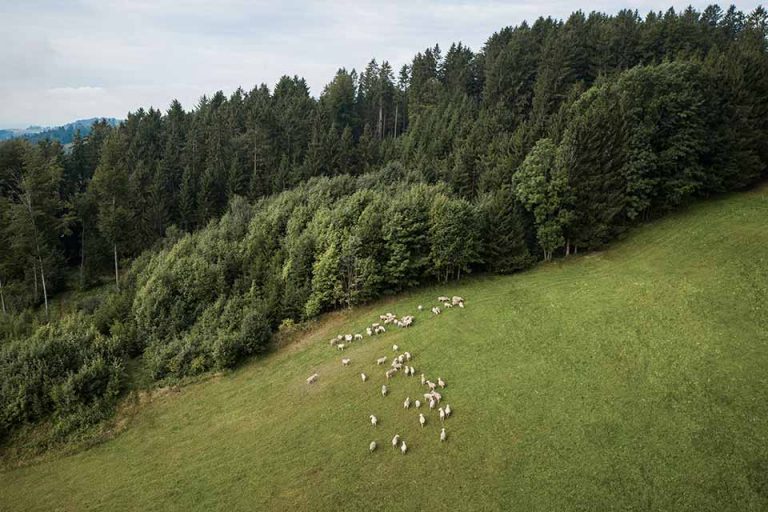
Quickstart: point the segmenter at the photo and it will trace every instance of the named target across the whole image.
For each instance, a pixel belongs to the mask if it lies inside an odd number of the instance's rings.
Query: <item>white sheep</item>
[[[424,374],[422,372],[421,377],[421,385],[424,385],[426,383],[426,379]]]
[[[423,414],[420,413],[419,416],[419,422],[422,428],[424,427],[426,423],[426,419]]]
[[[402,354],[397,357],[397,362],[401,364],[404,363],[405,359],[405,356]]]
[[[465,307],[463,302],[459,302],[461,303],[458,303],[458,306],[463,309]]]
[[[441,430],[440,437],[440,441],[443,442],[447,439],[447,435],[444,427]]]
[[[403,355],[404,355],[406,361],[410,361],[412,358],[412,356],[410,352],[406,351]]]
[[[386,332],[386,330],[384,326],[378,326],[376,329],[376,333],[382,333]]]
[[[442,397],[441,394],[435,391],[432,391],[430,394],[433,399],[437,401],[438,405],[440,402]]]
[[[379,327],[380,325],[380,323],[374,323],[370,326],[375,329]]]
[[[337,349],[341,351],[343,351],[346,347],[346,345],[342,343],[340,343],[337,345]]]
[[[451,408],[449,404],[448,403],[445,408],[445,412],[447,418],[448,417],[452,414],[452,412]]]
[[[438,380],[437,384],[441,387],[441,389],[446,387],[446,383],[439,377],[438,376]]]
[[[351,334],[347,334],[344,336],[344,340],[347,342],[352,342],[353,340],[353,335]]]
[[[340,334],[336,336],[337,341],[343,341],[344,337],[344,336]]]
[[[445,296],[441,296],[437,298],[438,303],[439,302],[445,302],[450,300],[449,297]]]
[[[387,381],[395,374],[397,370],[395,369],[390,369],[385,372],[385,377]],[[384,393],[383,389],[382,392]]]
[[[404,456],[405,455],[407,451],[407,447],[405,442],[403,441],[401,445],[401,452]]]
[[[381,389],[381,393],[384,398],[387,395],[388,391],[388,389],[386,385],[382,385]]]
[[[415,368],[411,366],[410,369],[410,374],[411,376],[415,376]]]
[[[330,346],[333,346],[337,344],[338,340],[336,338],[332,338],[330,341]]]
[[[364,373],[362,373],[360,374],[362,382],[366,382],[367,380],[367,375]]]
[[[436,401],[434,399],[430,398],[429,401],[429,407],[430,409],[434,409],[436,404]]]
[[[397,352],[399,350],[399,346],[395,344],[395,345],[392,346],[392,350],[395,352]]]
[[[460,304],[464,302],[464,300],[462,297],[458,296],[453,296],[451,299],[452,304],[456,305]]]
[[[426,383],[430,390],[434,390],[436,388],[436,384],[431,381],[427,380]]]
[[[393,438],[391,442],[394,449],[397,449],[400,439],[400,438],[399,434],[396,434]]]
[[[446,302],[444,303],[443,304],[443,305],[446,309],[454,307],[453,306],[450,302]]]
[[[377,365],[381,365],[387,362],[387,358],[385,355],[384,357],[378,358],[376,361]]]
[[[421,402],[419,400],[415,400],[414,404],[415,408],[420,408],[421,406]]]
[[[407,397],[404,402],[403,405],[404,408],[406,409],[410,408],[411,401],[410,397]]]
[[[370,421],[373,427],[376,427],[378,422],[378,420],[376,416],[374,415],[370,415]]]
[[[441,309],[438,307],[433,307],[431,310],[433,314],[438,315],[441,313]]]
[[[307,384],[311,384],[317,381],[318,377],[318,376],[317,372],[306,379],[307,383]]]
[[[366,330],[367,337],[368,336],[372,336],[373,334],[373,329],[372,331],[371,327],[367,327]]]
[[[417,309],[420,311],[424,310],[423,309],[423,307],[421,304],[417,306]]]
[[[363,338],[362,334],[356,333],[358,334],[354,334],[354,339],[357,340],[362,340]]]
[[[377,446],[377,445],[376,441],[372,441],[369,446],[369,451],[372,452],[376,450]]]
[[[443,421],[445,420],[445,412],[443,408],[442,407],[438,409],[439,413],[440,420]]]
[[[349,358],[345,358],[341,360],[343,366],[348,366],[350,364],[351,360]]]

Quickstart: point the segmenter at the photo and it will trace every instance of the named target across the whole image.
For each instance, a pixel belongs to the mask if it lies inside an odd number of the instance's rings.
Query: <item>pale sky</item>
[[[262,82],[272,87],[282,74],[304,76],[316,97],[339,67],[362,69],[370,59],[389,60],[396,70],[417,52],[438,42],[443,49],[460,40],[477,52],[491,34],[504,27],[550,15],[563,19],[576,9],[614,13],[623,8],[637,9],[643,17],[649,10],[683,9],[689,2],[645,0],[634,2],[600,0],[588,4],[562,0],[518,1],[404,0],[355,1],[161,0],[0,0],[0,128],[21,128],[32,124],[56,125],[88,117],[124,117],[128,111],[151,106],[165,110],[175,97],[189,110],[201,95],[221,90],[228,94],[239,86],[247,90]],[[736,3],[737,8],[749,13],[757,4]],[[693,2],[700,11],[708,4]]]

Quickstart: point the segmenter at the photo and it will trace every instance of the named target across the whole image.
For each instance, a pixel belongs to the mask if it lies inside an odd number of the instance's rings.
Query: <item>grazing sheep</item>
[[[307,383],[307,384],[311,384],[317,381],[319,375],[316,373],[306,379]]]
[[[377,334],[386,332],[386,330],[384,326],[379,326],[375,328],[375,333]]]
[[[359,334],[354,334],[354,339],[357,340],[362,340],[363,338],[363,336],[362,335],[358,333]]]
[[[443,442],[447,439],[447,435],[444,427],[441,430],[440,437],[440,441]]]
[[[372,441],[369,446],[369,451],[372,452],[376,450],[377,446],[377,445],[376,441]]]
[[[385,363],[386,363],[387,359],[386,355],[385,357],[378,358],[376,361],[377,363],[377,365],[381,365]]]
[[[400,448],[403,455],[405,455],[407,451],[407,447],[405,442],[403,441]]]
[[[425,376],[422,372],[421,377],[421,385],[424,385],[426,382]]]
[[[372,336],[373,335],[373,331],[371,327],[367,327],[366,329],[366,333],[368,336]]]
[[[330,346],[333,346],[337,344],[338,340],[336,338],[332,338],[330,341]]]
[[[462,304],[464,301],[464,300],[462,297],[458,296],[453,296],[451,299],[451,303],[454,305]]]
[[[425,401],[429,401],[429,400],[433,399],[432,394],[430,393],[425,393],[423,394]]]
[[[411,376],[415,376],[415,368],[411,366],[410,369],[410,374]]]
[[[445,420],[445,412],[443,408],[442,407],[438,409],[439,413],[440,420],[443,421]]]
[[[449,297],[445,296],[441,296],[437,298],[438,303],[439,302],[446,302],[450,300]]]
[[[370,326],[375,329],[380,326],[380,323],[374,323]]]
[[[446,387],[446,383],[439,377],[438,378],[438,383],[437,383],[441,388],[441,389]]]
[[[404,402],[403,405],[404,408],[406,409],[410,408],[411,401],[410,397],[407,397]]]
[[[441,311],[439,307],[433,307],[431,310],[433,314],[438,315],[442,312]]]
[[[458,305],[459,307],[463,309],[465,307],[463,302],[460,302]]]
[[[370,415],[370,421],[373,427],[376,427],[378,422],[378,420],[376,416],[372,415]]]
[[[381,393],[384,398],[387,395],[388,391],[388,389],[386,385],[382,385],[381,389]]]
[[[433,391],[436,387],[436,384],[428,380],[427,379],[426,384],[429,388],[429,389]]]
[[[420,311],[424,310],[423,309],[423,306],[422,305],[418,305],[417,309]]]
[[[421,402],[419,400],[415,400],[414,404],[415,408],[420,408],[421,406]]]
[[[399,362],[395,362],[391,365],[394,370],[399,370],[402,368],[402,364],[398,363]]]
[[[393,438],[391,442],[394,449],[397,449],[400,439],[400,438],[399,434],[396,434]]]
[[[337,341],[343,341],[344,337],[344,336],[340,334],[336,336]]]
[[[340,343],[337,345],[337,349],[341,351],[343,351],[346,347],[346,345],[342,343]]]
[[[454,307],[453,306],[450,302],[446,302],[444,303],[443,304],[443,305],[446,309]]]
[[[397,362],[401,364],[404,363],[405,359],[405,356],[402,354],[397,357]]]
[[[352,342],[353,340],[353,335],[351,334],[346,334],[344,337],[344,341],[348,342]]]
[[[392,346],[393,351],[396,352],[399,350],[399,346],[395,344],[395,345]]]
[[[385,377],[387,381],[395,374],[397,370],[395,369],[390,369],[385,372]],[[384,392],[383,390],[382,392]]]
[[[445,408],[445,413],[447,418],[448,417],[450,416],[452,412],[451,408],[449,404],[447,404]]]
[[[345,358],[341,360],[343,366],[348,366],[351,360],[349,358]]]
[[[430,409],[434,409],[436,404],[436,401],[434,399],[430,398],[429,401],[429,407]]]
[[[423,414],[420,413],[419,416],[419,422],[422,428],[425,426],[426,420],[426,419]]]
[[[437,401],[438,405],[440,402],[442,397],[441,394],[435,391],[432,391],[430,394],[431,398],[432,398]]]
[[[360,374],[362,382],[366,382],[367,380],[367,375],[364,373],[362,373]]]
[[[403,355],[404,355],[406,361],[410,361],[412,358],[412,357],[411,353],[406,351]]]

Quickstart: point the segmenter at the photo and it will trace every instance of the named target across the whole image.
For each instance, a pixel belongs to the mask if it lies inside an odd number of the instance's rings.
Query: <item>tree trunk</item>
[[[7,314],[6,307],[5,305],[3,291],[2,278],[0,278],[0,306],[1,304],[3,314]]]
[[[37,267],[36,261],[35,263],[33,259],[33,266],[34,288],[34,300],[35,304],[38,299],[38,283],[36,265]]]
[[[48,307],[47,292],[45,279],[43,263],[41,258],[42,257],[38,256],[41,269],[41,279],[43,291],[46,317],[46,320],[49,320],[49,312]]]
[[[397,137],[398,121],[398,116],[399,104],[397,101],[396,103],[394,123],[394,135],[395,139]]]
[[[117,245],[115,242],[114,247],[114,263],[115,271],[116,287],[118,291],[120,290],[119,283],[118,259],[117,250]]]
[[[565,255],[567,258],[570,254],[570,241],[568,238],[566,241],[566,250]]]
[[[377,126],[378,136],[381,141],[382,138],[382,134],[383,106],[383,100],[384,99],[380,98],[379,103],[378,124]]]

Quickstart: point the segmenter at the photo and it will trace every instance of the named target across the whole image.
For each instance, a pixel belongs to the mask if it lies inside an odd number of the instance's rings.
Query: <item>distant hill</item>
[[[71,143],[75,134],[79,130],[82,135],[87,135],[90,131],[93,123],[103,118],[89,118],[87,119],[77,120],[67,124],[55,127],[32,126],[22,129],[0,129],[0,141],[16,138],[23,138],[35,142],[46,139],[56,140],[65,145]],[[104,118],[108,123],[114,126],[120,123],[120,120],[115,118]]]

